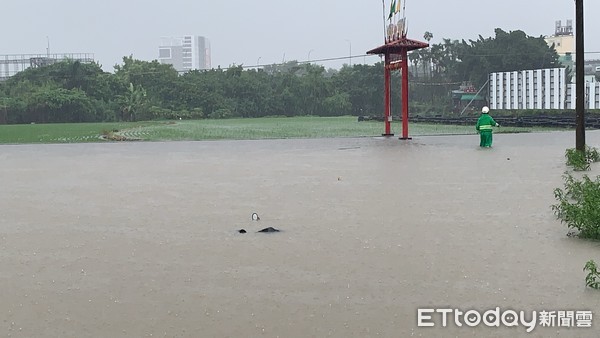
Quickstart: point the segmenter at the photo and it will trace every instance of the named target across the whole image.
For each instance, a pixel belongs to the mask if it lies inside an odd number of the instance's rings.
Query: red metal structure
[[[402,137],[399,139],[410,139],[408,135],[408,109],[409,105],[408,92],[409,87],[408,70],[408,52],[410,51],[429,47],[428,43],[407,39],[405,34],[386,39],[386,44],[383,45],[367,52],[367,54],[385,55],[384,86],[385,95],[384,108],[384,114],[385,132],[382,136],[394,136],[391,132],[391,123],[392,119],[391,108],[391,71],[401,69],[401,73],[402,83],[401,87],[402,93]]]

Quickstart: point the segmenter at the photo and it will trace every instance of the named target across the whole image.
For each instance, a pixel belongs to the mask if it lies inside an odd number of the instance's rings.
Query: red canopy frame
[[[391,107],[391,70],[401,69],[402,86],[401,84],[402,96],[402,135],[401,139],[405,140],[410,139],[408,135],[408,111],[409,103],[408,91],[409,87],[408,64],[408,52],[410,51],[429,47],[428,43],[412,40],[403,35],[397,39],[392,40],[381,46],[367,52],[367,54],[385,55],[384,80],[384,114],[385,132],[382,136],[395,136],[391,131],[391,124],[392,120]]]

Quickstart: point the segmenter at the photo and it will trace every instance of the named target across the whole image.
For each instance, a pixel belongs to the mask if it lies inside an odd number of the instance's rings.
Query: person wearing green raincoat
[[[476,129],[480,135],[480,147],[492,147],[492,128],[493,126],[497,127],[501,126],[489,115],[489,108],[486,106],[482,108],[482,113],[478,120],[476,125]]]

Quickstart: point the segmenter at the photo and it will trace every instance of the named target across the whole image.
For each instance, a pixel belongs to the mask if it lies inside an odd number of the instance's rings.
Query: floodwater
[[[478,136],[418,137],[409,142],[391,138],[368,138],[50,145],[0,145],[0,336],[23,337],[510,337],[598,337],[600,293],[585,287],[583,266],[590,258],[600,262],[600,243],[566,237],[567,228],[555,219],[550,206],[554,203],[553,190],[563,185],[561,176],[565,170],[564,149],[574,147],[575,132],[495,135],[493,149],[480,150]],[[447,308],[484,311],[494,309],[522,311],[592,310],[595,314],[593,328],[538,327],[528,335],[525,327],[457,327],[452,321],[445,329],[437,316],[434,328],[417,327],[417,308]],[[587,131],[587,144],[600,146],[600,131]],[[278,233],[255,233],[262,228],[271,226],[282,230]],[[261,216],[258,222],[250,221],[253,211]],[[598,164],[590,174],[600,175]]]

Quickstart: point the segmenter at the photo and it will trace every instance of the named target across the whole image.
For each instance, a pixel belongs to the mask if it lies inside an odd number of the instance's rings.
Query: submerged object
[[[260,218],[257,213],[253,213],[251,217],[253,221],[257,221],[261,219]]]
[[[246,233],[248,232],[244,229],[240,229],[239,231],[238,229],[238,232],[244,234],[242,233]]]
[[[266,228],[265,228],[257,232],[271,233],[272,232],[277,232],[281,231],[272,227],[268,227]]]

